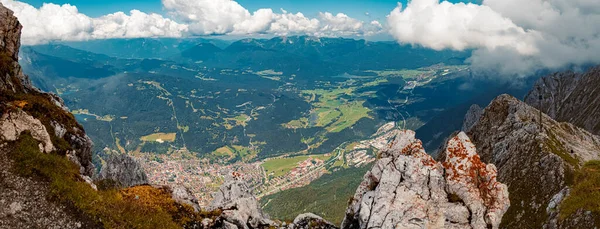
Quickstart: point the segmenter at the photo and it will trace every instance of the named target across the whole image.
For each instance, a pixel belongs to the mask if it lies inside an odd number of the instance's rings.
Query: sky
[[[406,3],[406,0],[368,0],[370,1],[360,0],[238,0],[237,2],[250,11],[255,11],[261,8],[284,9],[293,12],[302,12],[307,15],[315,16],[320,12],[344,13],[361,20],[374,19],[384,20],[386,15],[394,8],[396,7],[398,2]],[[25,2],[39,8],[44,3],[66,4],[76,5],[81,12],[89,16],[95,17],[119,11],[127,12],[133,9],[137,9],[144,12],[151,12],[164,14],[162,4],[160,0],[50,0],[22,0]],[[461,0],[465,2],[475,2],[475,0]],[[457,2],[460,0],[452,0],[452,2]],[[369,15],[365,15],[368,11]]]
[[[399,43],[440,50],[471,50],[473,54],[467,61],[474,71],[484,71],[501,76],[521,77],[532,74],[539,70],[559,69],[575,65],[600,64],[600,0],[473,0],[466,2],[431,0],[403,0],[399,2],[391,0],[370,1],[348,0],[150,0],[0,0],[2,4],[13,10],[23,25],[22,40],[23,45],[43,44],[54,41],[72,41],[96,39],[152,37],[190,37],[194,36],[247,37],[302,35],[326,37],[350,37],[370,40],[377,39],[391,39]]]

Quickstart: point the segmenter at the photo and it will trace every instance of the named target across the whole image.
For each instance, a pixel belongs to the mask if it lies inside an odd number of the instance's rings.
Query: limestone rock
[[[327,221],[323,219],[323,218],[312,213],[305,213],[300,215],[299,215],[295,218],[293,222],[293,226],[290,226],[290,228],[303,229],[336,229],[337,227],[330,222]]]
[[[182,186],[176,186],[172,188],[172,198],[177,202],[181,204],[185,204],[193,207],[195,211],[199,211],[200,207],[197,198],[192,194],[190,190]]]
[[[94,177],[95,167],[92,162],[93,148],[93,143],[91,139],[87,136],[83,130],[73,126],[72,133],[65,134],[64,138],[70,145],[74,149],[74,154],[78,161],[80,166],[80,173],[85,176]]]
[[[130,187],[139,185],[148,184],[148,179],[141,165],[133,158],[128,155],[124,154],[119,154],[115,155],[110,155],[107,159],[99,174],[99,179],[110,179],[118,183],[122,187]]]
[[[498,228],[500,224],[502,217],[510,205],[508,193],[508,187],[504,184],[499,183],[496,179],[497,174],[496,167],[492,164],[487,164],[482,163],[477,153],[474,145],[464,132],[461,132],[449,141],[445,152],[446,156],[443,164],[446,174],[447,191],[455,195],[465,203],[472,215],[471,227],[476,228],[483,228],[490,224],[494,228]]]
[[[13,141],[17,140],[21,133],[28,131],[31,133],[32,137],[40,142],[40,152],[48,153],[54,150],[54,146],[51,140],[50,136],[45,127],[41,122],[30,115],[21,110],[17,110],[17,111],[4,114],[0,119],[0,141]]]
[[[214,194],[213,201],[210,206],[210,210],[219,209],[223,210],[220,219],[227,225],[232,224],[241,229],[258,228],[266,226],[274,225],[274,222],[269,219],[264,215],[256,198],[250,191],[245,182],[236,177],[229,177],[224,184],[220,187],[219,191]]]
[[[388,149],[381,152],[381,157],[370,171],[366,173],[352,200],[346,212],[346,216],[342,224],[341,228],[479,228],[484,228],[488,227],[497,228],[502,217],[509,205],[507,187],[495,180],[496,175],[494,167],[486,165],[480,161],[470,140],[464,133],[459,133],[456,137],[451,139],[446,150],[446,159],[443,164],[435,161],[431,156],[425,153],[421,141],[415,139],[415,133],[407,130],[398,132],[389,142]]]
[[[11,10],[6,8],[0,3],[0,55],[1,59],[0,74],[0,91],[22,92],[30,90],[32,87],[27,76],[23,75],[22,70],[18,62],[18,56],[20,45],[20,36],[22,27],[21,25]]]
[[[478,105],[476,104],[472,104],[474,105],[471,105],[464,118],[463,125],[461,129],[463,131],[469,131],[472,126],[475,125],[483,113],[483,109]]]
[[[0,35],[3,39],[0,40],[0,49],[5,52],[14,59],[18,59],[18,54],[20,46],[20,36],[22,27],[21,25],[11,10],[7,8],[2,6],[0,9],[0,19],[3,23],[0,24]]]

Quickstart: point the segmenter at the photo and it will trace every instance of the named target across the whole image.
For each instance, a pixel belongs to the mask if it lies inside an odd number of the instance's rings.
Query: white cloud
[[[195,34],[205,35],[216,34],[226,34],[233,31],[235,25],[252,17],[249,11],[236,2],[231,0],[162,0],[163,7],[168,11],[170,15],[180,20],[185,23],[190,24],[190,31]]]
[[[332,34],[353,35],[362,33],[363,22],[356,19],[350,17],[342,13],[337,13],[339,14],[334,15],[328,12],[323,13],[319,13],[319,17],[322,25],[320,32],[327,34]]]
[[[282,9],[280,13],[276,13],[271,9],[260,9],[252,13],[236,2],[232,0],[162,0],[163,5],[168,14],[190,25],[190,32],[195,35],[228,34],[242,35],[253,34],[270,33],[278,35],[301,34],[306,34],[322,36],[365,35],[380,31],[374,31],[370,25],[341,13],[334,15],[328,12],[319,13],[318,18],[309,18],[300,12],[293,14]]]
[[[93,21],[85,15],[79,13],[76,7],[71,5],[67,4],[61,6],[53,4],[44,4],[39,10],[28,4],[16,1],[8,0],[1,0],[2,4],[12,10],[19,19],[24,28],[22,32],[22,43],[27,44],[32,44],[43,43],[52,40],[77,40],[88,39],[93,29]]]
[[[557,69],[574,64],[578,65],[600,62],[600,23],[600,2],[593,0],[484,0],[481,5],[473,4],[441,2],[437,0],[413,0],[404,7],[400,5],[388,15],[388,23],[391,33],[399,42],[415,44],[439,50],[444,49],[452,49],[457,50],[474,49],[473,55],[469,60],[476,70],[487,70],[506,75],[526,75],[542,68]]]
[[[301,13],[292,14],[282,9],[282,14],[279,14],[276,19],[270,25],[269,32],[277,35],[300,34],[308,34],[315,33],[313,32],[319,29],[320,23],[317,19],[311,19],[306,17]]]
[[[132,10],[129,15],[122,12],[107,15],[97,18],[92,18],[80,13],[76,7],[69,4],[59,5],[48,3],[43,4],[38,10],[30,5],[22,2],[10,0],[0,0],[1,3],[13,11],[23,26],[22,35],[22,43],[26,45],[42,44],[52,41],[74,41],[92,39],[121,38],[148,37],[181,37],[187,30],[187,26],[180,24],[156,14],[147,14],[136,10]]]
[[[129,14],[118,12],[94,18],[88,16],[79,12],[76,6],[68,4],[60,5],[45,2],[39,9],[23,2],[12,0],[0,0],[3,5],[13,10],[24,27],[22,37],[22,43],[28,45],[41,44],[53,41],[73,41],[93,39],[151,37],[181,37],[191,35],[247,35],[264,34],[285,35],[306,34],[320,36],[369,36],[382,32],[382,24],[365,23],[341,13],[335,15],[328,12],[320,13],[318,18],[309,18],[301,13],[290,13],[282,9],[278,14],[271,9],[260,9],[252,13],[235,1],[231,0],[162,0],[163,7],[173,19],[166,18],[158,14],[149,14],[136,10],[131,10]]]
[[[149,14],[136,10],[132,10],[129,15],[122,12],[106,15],[96,19],[93,19],[94,23],[94,30],[91,37],[95,39],[114,38],[154,37],[182,37],[187,30],[187,25],[179,24],[169,19],[164,18],[158,14]]]

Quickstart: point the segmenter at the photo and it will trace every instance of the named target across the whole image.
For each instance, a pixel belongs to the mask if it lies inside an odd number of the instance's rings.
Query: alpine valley
[[[600,225],[600,175],[599,80],[600,68],[586,66],[583,70],[549,74],[545,71],[514,81],[473,73],[468,60],[473,51],[439,51],[395,42],[307,36],[280,36],[227,40],[212,38],[146,38],[53,42],[41,45],[20,45],[21,25],[11,10],[0,5],[0,206],[0,228],[594,228]]]

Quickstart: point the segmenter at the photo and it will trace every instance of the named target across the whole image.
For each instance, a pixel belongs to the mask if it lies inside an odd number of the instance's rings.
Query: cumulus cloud
[[[28,4],[16,1],[8,0],[1,0],[2,4],[12,10],[19,19],[21,23],[25,27],[22,32],[22,42],[25,44],[34,44],[46,42],[50,40],[80,40],[88,38],[93,30],[93,21],[85,15],[79,13],[76,7],[71,5],[67,4],[61,6],[53,4],[44,4],[39,10]]]
[[[381,31],[374,31],[375,28],[371,25],[350,17],[342,13],[334,14],[327,12],[319,13],[318,18],[309,18],[299,12],[294,14],[282,9],[281,12],[275,12],[271,9],[259,9],[252,13],[236,2],[232,0],[162,0],[163,5],[168,14],[175,18],[188,24],[192,34],[198,35],[229,34],[242,35],[267,33],[279,35],[298,34],[307,34],[321,36],[368,35]]]
[[[439,50],[444,49],[462,50],[473,49],[473,56],[469,59],[475,70],[490,70],[505,75],[528,75],[541,68],[556,69],[575,64],[580,65],[600,62],[600,23],[600,3],[596,0],[483,0],[481,4],[440,2],[439,0],[413,0],[405,6],[400,5],[389,14],[387,19],[390,32],[399,42],[414,44]]]
[[[328,12],[320,13],[317,18],[310,18],[299,12],[295,13],[290,13],[282,9],[278,12],[268,9],[259,9],[252,13],[235,1],[231,0],[162,0],[163,6],[170,18],[154,13],[149,14],[133,9],[129,13],[119,12],[93,18],[79,12],[76,6],[68,4],[60,5],[45,2],[39,9],[25,3],[13,0],[0,0],[3,5],[13,10],[24,27],[22,37],[23,44],[30,45],[41,44],[53,41],[75,41],[93,39],[153,37],[181,37],[193,35],[248,35],[263,34],[288,35],[305,34],[319,36],[369,36],[382,32],[382,26],[378,23],[366,23],[350,17],[342,13],[334,14]]]
[[[22,2],[10,0],[0,0],[2,4],[13,11],[23,26],[22,37],[22,43],[26,45],[32,45],[46,43],[50,41],[73,41],[93,39],[120,38],[151,37],[181,37],[187,30],[187,25],[179,24],[158,14],[147,14],[137,10],[132,10],[129,15],[122,12],[111,14],[96,18],[92,18],[78,12],[77,7],[69,4],[59,5],[49,3],[45,3],[38,9],[28,4]]]
[[[99,18],[93,19],[94,25],[94,29],[91,34],[93,39],[118,38],[151,37],[181,37],[189,30],[187,25],[177,23],[158,14],[147,14],[138,10],[131,10],[129,15],[122,12],[119,12],[103,16]]]

